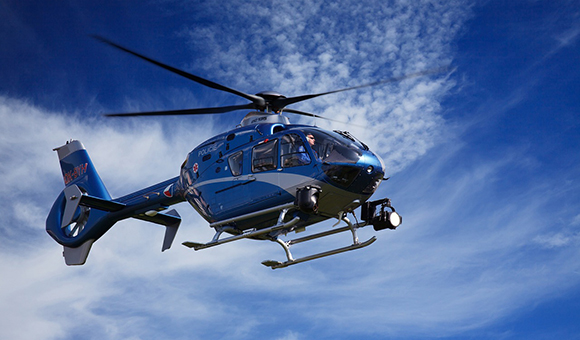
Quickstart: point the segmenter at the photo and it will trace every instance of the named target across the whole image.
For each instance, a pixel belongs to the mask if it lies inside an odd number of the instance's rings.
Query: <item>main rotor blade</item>
[[[246,105],[225,106],[221,107],[205,108],[188,109],[180,110],[154,111],[147,112],[125,113],[119,113],[105,114],[105,116],[112,117],[123,117],[146,116],[157,116],[180,115],[185,115],[208,114],[217,114],[229,112],[239,110],[254,109],[255,104],[244,104]]]
[[[279,108],[283,108],[288,105],[313,98],[330,94],[348,91],[362,88],[376,86],[385,84],[390,83],[399,82],[408,79],[429,75],[442,73],[447,71],[451,68],[448,65],[443,67],[437,68],[405,75],[371,83],[351,87],[315,94],[311,94],[279,99],[272,104]]]
[[[283,112],[287,112],[302,115],[321,119],[335,122],[344,124],[348,124],[352,126],[361,127],[365,127],[360,125],[333,119],[318,115],[306,112],[293,109],[284,109]]]
[[[205,86],[222,91],[237,95],[251,101],[261,107],[265,106],[265,102],[263,98],[236,90],[203,78],[189,73],[152,59],[128,49],[109,40],[97,35],[93,35],[92,37],[102,42],[149,62],[174,73],[194,81]]]

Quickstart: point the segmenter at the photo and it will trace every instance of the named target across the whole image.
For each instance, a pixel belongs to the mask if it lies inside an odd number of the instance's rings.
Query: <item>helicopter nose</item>
[[[380,157],[370,152],[369,152],[362,156],[360,162],[363,169],[360,175],[360,181],[355,181],[358,182],[358,188],[364,194],[373,194],[377,189],[382,181],[385,174],[385,168],[384,163]]]
[[[360,167],[364,168],[365,172],[369,175],[378,174],[384,175],[385,169],[384,163],[381,157],[369,151],[368,151],[362,155],[358,163]]]
[[[377,156],[369,152],[362,155],[357,164],[346,164],[342,163],[338,164],[324,164],[322,167],[330,182],[349,191],[360,194],[370,195],[374,193],[382,181],[384,176],[384,166],[382,160]]]

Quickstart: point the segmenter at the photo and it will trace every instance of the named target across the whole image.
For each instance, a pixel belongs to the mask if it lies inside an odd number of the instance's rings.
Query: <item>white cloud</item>
[[[580,27],[574,27],[564,32],[560,35],[556,37],[556,39],[559,43],[560,47],[565,47],[575,43],[575,42],[580,34]]]
[[[579,240],[579,235],[575,234],[571,235],[559,232],[554,234],[538,236],[533,240],[542,246],[548,248],[554,248],[559,247],[566,246],[573,242],[575,243]]]

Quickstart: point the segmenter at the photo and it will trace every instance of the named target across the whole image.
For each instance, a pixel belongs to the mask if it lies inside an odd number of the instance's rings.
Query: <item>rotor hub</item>
[[[263,98],[265,101],[265,107],[263,108],[258,108],[261,110],[277,112],[284,108],[282,107],[276,107],[275,102],[281,99],[285,99],[287,97],[283,95],[273,91],[263,91],[261,92],[256,94],[256,96]]]
[[[282,98],[283,99],[287,97],[283,95],[276,92],[270,91],[263,91],[255,95],[263,98],[268,102],[272,102],[278,99]]]

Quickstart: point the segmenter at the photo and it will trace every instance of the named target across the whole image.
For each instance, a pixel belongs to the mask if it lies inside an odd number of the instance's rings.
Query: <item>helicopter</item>
[[[166,226],[161,251],[171,248],[181,222],[180,214],[169,206],[186,201],[209,223],[216,233],[208,242],[183,242],[183,246],[200,250],[244,239],[263,240],[277,243],[283,248],[286,260],[263,260],[262,265],[275,269],[366,247],[376,241],[376,235],[365,241],[358,241],[357,230],[371,225],[376,230],[395,229],[403,222],[388,198],[370,201],[371,197],[385,179],[386,168],[382,159],[365,144],[346,131],[328,131],[315,126],[291,123],[283,112],[329,120],[333,119],[289,108],[288,105],[321,96],[368,87],[441,72],[441,69],[426,71],[372,83],[327,92],[290,97],[271,91],[248,94],[159,62],[99,36],[93,36],[99,41],[204,86],[236,95],[250,101],[248,104],[179,110],[105,114],[112,117],[219,114],[240,110],[251,110],[236,128],[219,134],[198,145],[187,156],[180,169],[178,176],[118,198],[110,196],[83,144],[76,139],[54,149],[59,159],[65,187],[55,201],[46,220],[46,232],[64,248],[63,254],[66,265],[84,265],[94,243],[118,221],[131,218]],[[345,232],[351,232],[352,243],[346,246],[294,259],[290,246]],[[337,223],[328,230],[289,240],[284,239],[290,234],[302,232],[308,227],[328,219],[336,219]],[[360,219],[354,212],[360,207]]]

